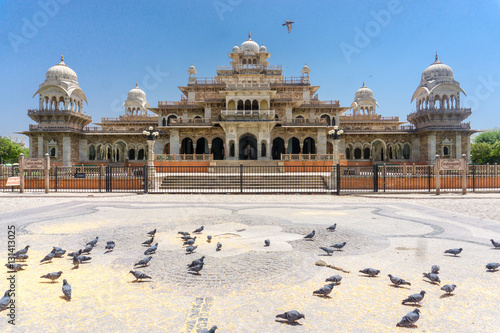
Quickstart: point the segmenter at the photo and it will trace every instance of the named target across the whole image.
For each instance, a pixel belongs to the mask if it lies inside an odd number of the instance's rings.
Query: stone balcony
[[[220,121],[247,121],[258,120],[262,121],[263,120],[270,121],[274,120],[275,116],[275,109],[255,110],[225,110],[221,110],[220,117]]]
[[[255,74],[278,75],[282,75],[282,65],[269,65],[271,66],[247,64],[249,65],[236,64],[232,66],[217,66],[217,75],[226,76],[238,74]]]
[[[197,117],[193,118],[172,118],[169,123],[168,127],[183,127],[181,128],[190,127],[209,127],[213,126],[212,122],[210,118],[204,118]]]
[[[291,119],[283,118],[281,121],[283,127],[326,127],[329,125],[325,118],[321,118],[316,117],[312,118],[295,118]]]

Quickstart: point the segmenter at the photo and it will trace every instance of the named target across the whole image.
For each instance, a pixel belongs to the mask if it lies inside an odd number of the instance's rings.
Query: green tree
[[[474,143],[487,143],[491,145],[495,144],[495,143],[500,141],[500,130],[492,130],[494,131],[490,131],[484,132],[480,134],[474,139]]]
[[[482,164],[484,164],[489,163],[490,157],[492,150],[492,149],[491,145],[485,142],[481,142],[479,143],[474,143],[471,147],[471,159],[473,163]]]
[[[14,141],[7,137],[0,137],[0,158],[2,163],[13,163],[18,162],[19,156],[22,152],[27,158],[29,153],[29,149],[24,147],[19,143]]]

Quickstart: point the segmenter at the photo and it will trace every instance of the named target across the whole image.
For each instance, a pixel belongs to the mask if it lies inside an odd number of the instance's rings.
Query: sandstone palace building
[[[152,125],[160,134],[154,145],[154,154],[156,161],[209,159],[214,160],[279,160],[283,159],[312,160],[329,160],[337,143],[341,163],[366,165],[382,163],[400,164],[405,163],[432,164],[437,153],[444,158],[460,158],[463,154],[470,155],[470,135],[475,132],[465,120],[471,113],[470,109],[461,107],[461,96],[464,92],[454,77],[452,69],[438,60],[437,54],[434,62],[423,71],[418,87],[411,98],[417,108],[407,116],[408,124],[397,117],[380,116],[374,93],[364,84],[355,92],[353,103],[343,107],[338,100],[320,100],[317,93],[319,86],[311,84],[309,67],[305,64],[298,77],[283,77],[282,65],[271,65],[268,61],[270,54],[264,45],[260,46],[250,37],[239,46],[235,45],[229,55],[230,65],[217,66],[216,77],[198,77],[194,66],[189,67],[187,85],[179,86],[183,96],[180,101],[159,101],[156,106],[149,106],[144,91],[137,86],[130,90],[123,106],[123,114],[116,118],[105,118],[91,127],[92,117],[83,111],[88,99],[78,82],[77,74],[63,61],[48,69],[45,80],[35,93],[39,98],[38,108],[27,111],[29,116],[35,122],[23,133],[29,137],[30,157],[42,157],[47,152],[55,165],[122,163],[145,163],[148,146],[142,132]],[[333,143],[327,132],[336,125],[345,131],[339,142]]]

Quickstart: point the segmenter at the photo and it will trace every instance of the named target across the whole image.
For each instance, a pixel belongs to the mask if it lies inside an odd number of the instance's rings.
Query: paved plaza
[[[420,306],[420,319],[412,332],[495,332],[500,325],[498,284],[500,280],[500,272],[486,272],[486,263],[500,261],[500,251],[493,248],[490,239],[500,240],[500,194],[440,195],[368,195],[364,196],[260,195],[190,195],[82,194],[0,193],[0,242],[2,263],[7,261],[7,225],[16,225],[16,249],[30,245],[26,270],[16,273],[16,326],[7,325],[6,311],[0,313],[2,330],[21,332],[194,332],[217,324],[219,332],[405,332],[408,328],[396,328],[396,322],[416,307],[400,304],[407,296],[425,290],[426,294]],[[40,260],[56,245],[71,252],[82,248],[97,235],[100,241],[90,254],[92,261],[74,270],[71,258],[65,257],[41,265]],[[153,278],[143,282],[133,282],[133,264],[144,257],[146,233],[156,227],[158,250],[147,268],[139,269]],[[426,282],[421,275],[439,264],[441,284],[457,284],[452,296],[446,297],[440,287]],[[178,231],[192,231],[201,226],[205,227],[194,243],[199,246],[193,254],[186,254]],[[325,279],[335,274],[342,275],[342,282],[333,288],[329,298],[313,296],[313,292],[326,284]],[[296,326],[276,321],[275,315],[294,309],[306,315]],[[205,255],[205,265],[199,276],[187,273],[186,264]],[[318,248],[345,241],[345,248],[328,256]],[[73,287],[72,301],[63,300],[61,290],[63,277]],[[388,273],[410,281],[412,285],[398,288],[391,285]],[[40,275],[63,270],[62,278],[54,283],[41,280]],[[372,279],[357,271],[368,267],[379,269],[382,273]],[[445,255],[444,250],[463,247],[463,252],[457,257]],[[112,240],[116,243],[115,251],[105,254],[105,243]],[[315,265],[318,259],[347,272]],[[302,238],[313,230],[317,232],[311,242]],[[0,293],[8,289],[7,281],[2,280]],[[335,223],[338,229],[331,233],[325,228]],[[219,241],[222,245],[221,251],[214,250]],[[264,246],[264,239],[272,241],[269,247]]]

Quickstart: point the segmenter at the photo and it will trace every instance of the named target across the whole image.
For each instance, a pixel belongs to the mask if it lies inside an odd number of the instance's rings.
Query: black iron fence
[[[88,166],[54,167],[50,169],[49,191],[54,192],[126,192],[159,193],[244,193],[248,194],[271,193],[315,193],[332,194],[374,192],[435,192],[436,178],[433,166],[409,165],[338,166],[161,166],[151,167],[145,166],[111,166]],[[467,191],[500,191],[500,167],[496,165],[469,165],[467,173]],[[441,175],[440,187],[442,192],[460,192],[462,188],[462,175],[457,171],[444,171]],[[24,170],[25,191],[45,191],[44,170]],[[19,191],[19,186],[6,186],[7,178],[19,176],[19,169],[15,167],[0,167],[0,185],[3,191]]]

